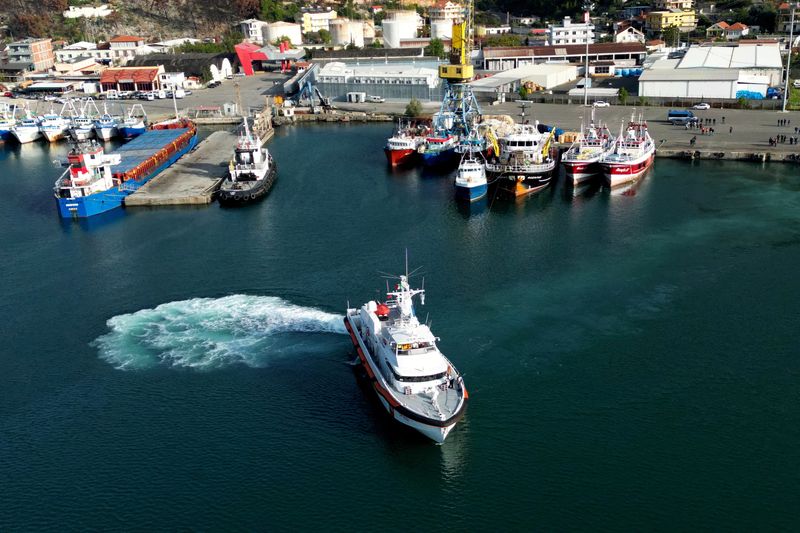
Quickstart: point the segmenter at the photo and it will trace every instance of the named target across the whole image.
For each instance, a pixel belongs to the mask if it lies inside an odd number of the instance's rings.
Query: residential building
[[[677,27],[683,32],[693,31],[696,27],[696,15],[694,11],[673,10],[669,11],[654,11],[647,14],[647,29],[653,33],[658,33],[662,32],[667,28],[673,26]]]
[[[654,0],[653,5],[653,10],[670,11],[677,9],[684,11],[688,11],[693,9],[693,0]]]
[[[541,19],[537,16],[515,16],[511,18],[512,24],[525,26],[529,26],[533,24],[538,23]]]
[[[632,19],[644,15],[653,10],[651,6],[630,6],[623,9],[621,14],[623,18],[628,19]]]
[[[487,36],[492,35],[498,35],[511,33],[511,26],[507,25],[500,25],[502,26],[490,27],[483,27],[481,26],[477,27],[476,32],[479,36],[482,34]]]
[[[52,68],[55,62],[51,39],[47,38],[29,38],[22,40],[9,43],[7,51],[8,63],[32,63],[34,71],[44,71]]]
[[[721,21],[707,28],[706,35],[709,38],[721,38],[730,41],[739,39],[744,36],[749,34],[750,28],[742,23],[737,22],[730,25],[723,21]]]
[[[248,19],[240,22],[240,30],[244,38],[249,41],[259,44],[263,44],[264,42],[263,28],[269,23],[255,19]]]
[[[619,43],[632,43],[636,42],[644,44],[645,42],[645,37],[644,33],[631,26],[630,26],[616,33],[614,37],[614,42]]]
[[[499,47],[488,47],[483,49],[482,69],[492,71],[501,71],[529,64],[537,64],[550,62],[583,65],[586,58],[586,45],[559,45],[557,46]],[[642,63],[646,55],[645,45],[638,43],[596,43],[588,45],[588,55],[589,61],[614,61],[616,65],[634,66]]]
[[[460,20],[464,17],[465,9],[463,5],[447,0],[439,0],[435,5],[428,8],[428,15],[431,21],[450,21],[451,23],[456,20]]]
[[[551,24],[548,28],[549,32],[549,45],[562,45],[579,44],[594,43],[595,35],[595,26],[590,22],[585,22],[577,23],[572,21],[570,17],[564,17],[562,25]]]
[[[311,11],[301,12],[296,19],[302,26],[303,33],[318,32],[323,29],[329,32],[330,28],[330,21],[337,18],[337,14],[335,10],[329,10]]]

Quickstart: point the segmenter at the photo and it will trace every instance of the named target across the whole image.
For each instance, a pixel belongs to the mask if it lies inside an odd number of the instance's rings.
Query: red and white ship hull
[[[412,148],[404,149],[393,149],[385,148],[384,151],[386,155],[388,163],[392,166],[398,166],[407,164],[413,161],[416,155],[416,150]]]
[[[562,160],[568,181],[571,181],[573,185],[579,184],[601,173],[602,169],[599,162],[599,159],[591,161],[566,161]]]
[[[631,161],[621,162],[613,162],[605,161],[602,163],[603,171],[606,183],[612,188],[638,179],[651,167],[654,160],[654,151],[651,152]]]

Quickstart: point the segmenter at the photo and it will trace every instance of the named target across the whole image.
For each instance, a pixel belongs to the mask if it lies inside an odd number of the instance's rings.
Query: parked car
[[[711,108],[711,105],[707,103],[700,103],[693,105],[692,108],[698,110],[707,110]]]
[[[220,85],[220,82],[215,80],[208,83],[207,87],[210,88],[214,88]]]
[[[367,101],[371,103],[383,103],[385,102],[385,98],[381,96],[367,96]]]
[[[44,96],[44,101],[56,101],[57,97],[56,96],[51,94],[48,94]]]
[[[793,85],[794,88],[800,88],[800,79],[796,79],[798,80],[794,80]]]
[[[611,104],[605,101],[599,100],[594,102],[593,101],[593,106],[596,107],[609,107],[610,105]]]
[[[6,91],[1,95],[7,98],[15,98],[15,95],[10,91]]]

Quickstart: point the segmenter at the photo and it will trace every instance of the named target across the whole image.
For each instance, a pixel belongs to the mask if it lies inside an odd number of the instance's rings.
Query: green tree
[[[678,27],[673,24],[662,31],[662,37],[667,47],[674,47],[678,44],[680,37],[680,31]]]
[[[422,112],[422,105],[420,101],[412,97],[407,106],[405,110],[405,116],[410,117],[416,117],[421,116]]]
[[[642,107],[644,107],[648,105],[648,101],[646,97],[642,96],[641,95],[638,99],[638,105]]]
[[[430,41],[429,45],[425,47],[424,51],[424,55],[432,57],[445,58],[445,52],[444,45],[441,39],[435,38]]]
[[[266,21],[273,22],[283,20],[286,15],[283,5],[279,0],[261,0],[261,19]]]
[[[618,93],[618,98],[621,105],[626,105],[629,95],[629,93],[625,87],[621,87]]]
[[[518,93],[521,99],[526,99],[526,98],[530,93],[530,91],[523,85],[519,87]]]
[[[328,30],[322,29],[318,31],[318,33],[321,40],[323,44],[329,44],[332,42],[332,38],[330,33]]]
[[[484,47],[508,47],[521,46],[523,42],[523,36],[514,34],[506,33],[508,34],[503,34],[487,36],[484,42]]]

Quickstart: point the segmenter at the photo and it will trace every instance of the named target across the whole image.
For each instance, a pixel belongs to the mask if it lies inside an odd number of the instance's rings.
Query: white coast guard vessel
[[[401,275],[394,291],[387,291],[386,302],[369,301],[359,309],[348,308],[344,321],[362,364],[381,403],[394,419],[418,431],[438,443],[442,443],[464,414],[468,396],[462,377],[447,358],[440,352],[436,344],[437,340],[427,325],[419,323],[414,311],[412,298],[418,295],[424,305],[424,289],[411,289],[407,275]]]

